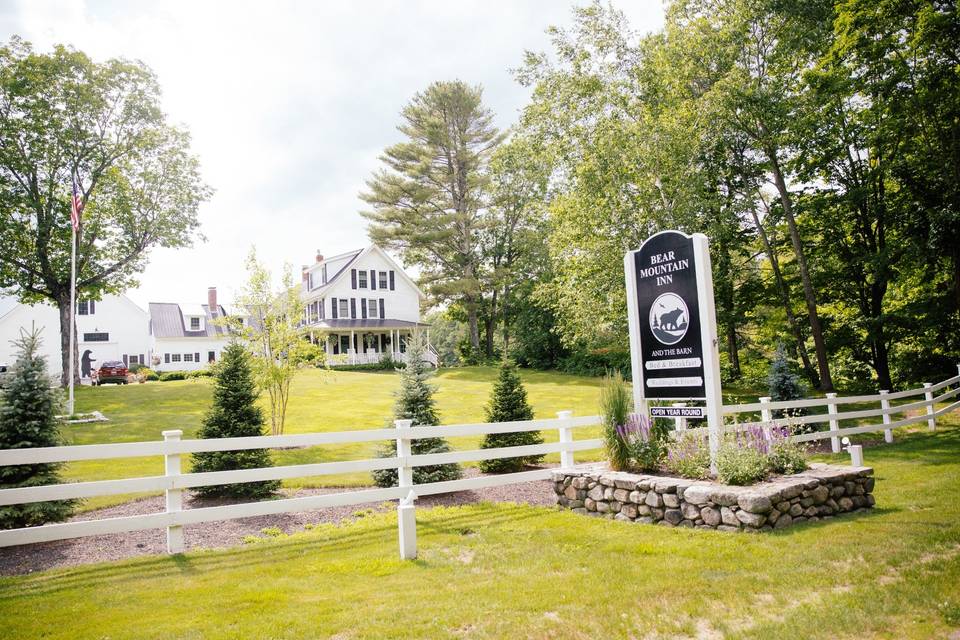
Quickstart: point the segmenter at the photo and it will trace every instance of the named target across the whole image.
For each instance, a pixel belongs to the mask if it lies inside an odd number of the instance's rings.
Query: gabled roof
[[[176,303],[149,303],[149,310],[152,334],[157,338],[173,338],[180,337],[191,338],[195,337],[220,338],[225,338],[229,335],[226,328],[214,323],[208,305],[180,305]],[[205,316],[204,329],[199,331],[187,331],[183,315],[200,315],[196,313],[189,313],[189,311],[199,311]],[[218,317],[226,315],[222,306],[219,306]],[[188,313],[184,313],[184,309],[188,309]]]
[[[351,257],[337,273],[331,277],[328,273],[328,280],[326,284],[306,292],[311,295],[320,293],[334,285],[340,278],[345,276],[349,266],[370,253],[377,253],[385,259],[403,279],[405,279],[416,292],[420,298],[427,298],[416,283],[408,276],[403,268],[399,265],[381,248],[375,244],[371,244],[367,248],[337,255],[324,260],[324,263],[344,256],[351,255]],[[311,269],[315,268],[315,264]]]

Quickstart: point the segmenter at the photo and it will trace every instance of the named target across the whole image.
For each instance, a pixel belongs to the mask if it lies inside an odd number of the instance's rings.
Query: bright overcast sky
[[[276,276],[287,261],[297,269],[318,251],[330,256],[368,243],[359,195],[383,148],[399,140],[398,113],[411,97],[434,81],[456,79],[483,86],[485,104],[495,111],[499,127],[512,126],[529,93],[515,82],[508,70],[521,64],[523,50],[548,50],[545,28],[570,24],[570,4],[545,0],[342,2],[203,2],[0,0],[0,33],[5,41],[17,33],[43,51],[56,43],[69,44],[101,61],[112,56],[143,60],[158,75],[169,120],[187,126],[205,179],[217,192],[199,211],[205,241],[188,250],[154,250],[139,289],[127,293],[143,307],[148,301],[203,302],[207,286],[218,286],[225,303],[244,279],[243,259],[252,244]],[[660,28],[664,14],[660,0],[618,0],[612,4],[626,12],[634,29],[644,32]]]

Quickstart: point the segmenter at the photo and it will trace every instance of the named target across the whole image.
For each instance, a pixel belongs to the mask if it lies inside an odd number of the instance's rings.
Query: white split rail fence
[[[0,466],[163,455],[166,475],[6,489],[0,490],[0,506],[56,500],[157,491],[165,491],[165,511],[149,514],[54,524],[0,531],[0,547],[147,529],[166,528],[168,553],[178,553],[184,550],[183,526],[201,523],[399,499],[398,517],[401,558],[416,558],[416,533],[413,500],[425,496],[550,478],[551,468],[417,485],[413,484],[413,467],[555,453],[560,452],[562,469],[574,467],[574,452],[601,448],[601,439],[574,440],[573,430],[599,425],[600,416],[572,417],[572,412],[564,411],[555,419],[441,426],[411,426],[410,421],[396,421],[396,428],[257,437],[181,440],[181,431],[165,431],[161,441],[0,450]],[[791,436],[796,442],[830,438],[834,452],[839,452],[839,437],[883,430],[889,443],[895,428],[925,421],[932,431],[937,417],[960,408],[960,374],[936,384],[927,383],[920,389],[840,398],[831,393],[824,398],[777,402],[762,397],[761,402],[723,406],[724,416],[759,412],[765,422],[784,425],[828,423],[827,430]],[[398,487],[354,490],[331,494],[182,510],[182,490],[194,487],[389,469],[398,469]],[[378,458],[218,472],[181,473],[180,457],[188,453],[376,442],[396,439],[397,457]],[[549,429],[559,430],[558,443],[411,455],[411,441],[422,438],[470,436]],[[825,406],[827,413],[772,419],[772,411]],[[879,409],[838,412],[839,405],[879,401]],[[856,420],[881,416],[882,423],[840,428],[840,420]],[[706,435],[707,428],[688,429],[685,420],[677,419],[678,432]],[[923,395],[925,399],[895,406],[889,401]],[[891,415],[920,409],[923,413],[892,421]],[[732,432],[743,426],[735,423],[724,428]],[[953,400],[937,411],[934,405]]]

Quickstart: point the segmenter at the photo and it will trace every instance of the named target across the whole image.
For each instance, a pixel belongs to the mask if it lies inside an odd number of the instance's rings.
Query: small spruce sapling
[[[32,327],[30,331],[21,328],[20,338],[13,341],[18,354],[0,409],[0,449],[17,449],[58,446],[63,444],[56,413],[61,401],[57,392],[51,388],[51,381],[47,373],[46,359],[40,353],[41,341],[38,330]],[[77,500],[59,500],[4,506],[0,507],[0,528],[7,529],[41,525],[46,523],[63,521],[70,516]],[[58,471],[62,465],[58,463],[0,466],[0,489],[32,487],[60,483]]]
[[[202,438],[244,437],[265,435],[265,421],[261,409],[256,403],[258,396],[251,369],[249,354],[244,347],[234,341],[224,349],[221,360],[215,367],[213,402],[204,419],[198,435]],[[203,452],[193,454],[192,472],[204,472],[260,468],[273,466],[268,448],[248,450]],[[279,479],[223,485],[196,487],[195,492],[205,497],[261,498],[271,496],[280,486]]]
[[[497,380],[494,384],[489,405],[485,408],[487,423],[529,420],[533,420],[533,411],[527,400],[527,394],[514,363],[505,360],[500,366]],[[542,444],[544,440],[540,431],[523,431],[525,432],[486,434],[480,448],[485,449]],[[479,469],[486,473],[505,473],[519,471],[529,465],[539,464],[544,459],[544,455],[535,455],[485,460],[479,462]]]
[[[394,411],[394,420],[411,419],[413,426],[434,426],[439,424],[440,420],[436,411],[434,397],[435,387],[428,382],[433,373],[429,364],[422,359],[426,347],[422,336],[415,334],[409,344],[407,351],[408,365],[400,370],[401,384],[396,396]],[[459,479],[462,475],[462,468],[458,463],[415,467],[413,471],[413,484],[422,484]],[[413,454],[429,454],[450,452],[451,448],[444,438],[419,438],[412,441],[411,448]],[[372,471],[375,484],[380,487],[388,487],[397,486],[397,469],[392,468]],[[392,440],[378,451],[378,457],[396,457],[396,441]]]
[[[807,390],[794,368],[785,348],[781,342],[778,346],[768,374],[769,394],[773,402],[796,400],[804,398]],[[792,417],[799,417],[806,414],[802,407],[794,409],[777,410],[773,413],[775,418]],[[802,432],[816,429],[810,427],[802,428],[796,430]]]

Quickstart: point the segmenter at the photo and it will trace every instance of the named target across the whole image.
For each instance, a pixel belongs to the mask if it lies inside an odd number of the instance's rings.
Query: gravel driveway
[[[55,568],[165,553],[166,533],[162,528],[115,534],[110,534],[12,547],[0,548],[0,575],[18,575]],[[301,531],[307,523],[335,523],[355,518],[354,512],[370,508],[380,512],[389,508],[380,503],[326,508],[318,510],[252,517],[184,526],[186,550],[225,548],[241,544],[246,535],[261,535],[261,529],[276,527],[285,533]],[[556,504],[551,481],[545,480],[418,498],[417,507],[449,506],[483,502],[514,502],[545,506]],[[70,520],[92,520],[161,512],[164,508],[164,497],[156,496],[137,500],[111,507],[79,514]],[[283,497],[299,497],[335,493],[356,489],[314,489],[282,490]],[[184,494],[184,509],[230,504],[229,500],[194,500],[188,489]],[[476,469],[469,468],[464,470],[466,478],[480,475]]]

